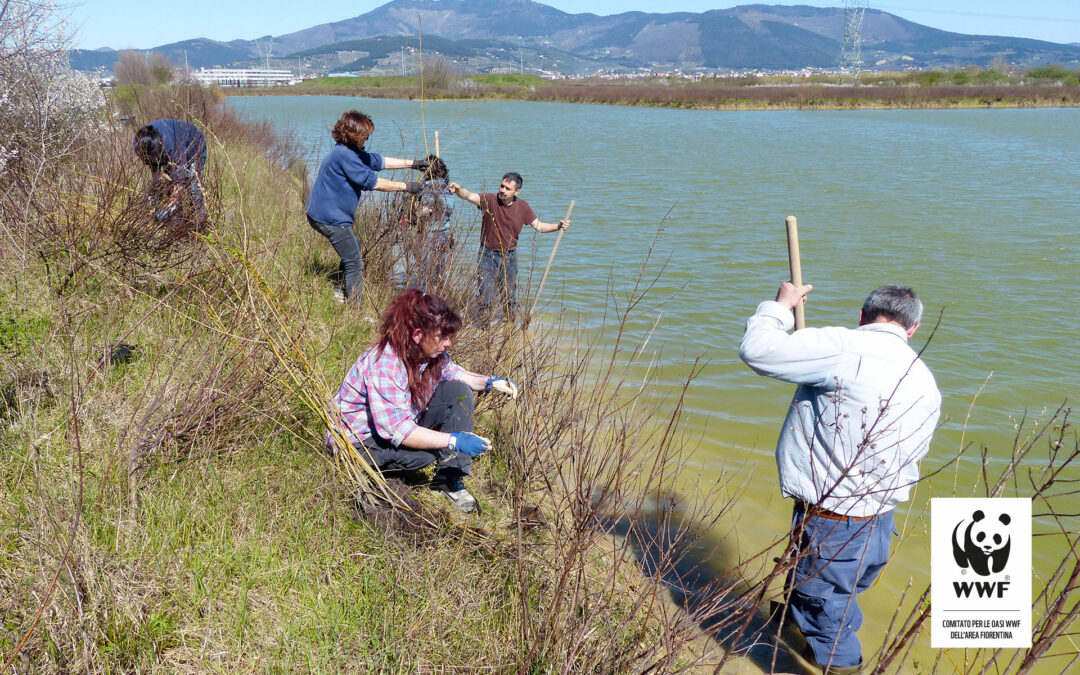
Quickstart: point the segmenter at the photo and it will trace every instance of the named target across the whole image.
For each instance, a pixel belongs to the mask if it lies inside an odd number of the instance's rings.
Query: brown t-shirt
[[[500,204],[497,193],[481,193],[480,198],[480,209],[483,215],[482,219],[481,240],[482,245],[491,249],[506,251],[515,249],[523,226],[531,223],[538,218],[526,201],[516,198],[508,207]]]

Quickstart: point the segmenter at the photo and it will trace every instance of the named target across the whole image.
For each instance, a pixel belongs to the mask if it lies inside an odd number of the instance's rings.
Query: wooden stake
[[[797,223],[795,215],[791,215],[785,219],[789,258],[789,264],[792,284],[798,287],[803,285],[802,278]],[[795,330],[805,329],[805,310],[802,302],[798,302],[794,310],[795,322]]]
[[[559,233],[551,252],[545,269],[540,281],[534,300],[529,311],[524,320],[524,325],[527,326],[531,319],[536,307],[558,247],[565,230],[560,229]],[[563,221],[569,220],[575,203],[572,199]]]

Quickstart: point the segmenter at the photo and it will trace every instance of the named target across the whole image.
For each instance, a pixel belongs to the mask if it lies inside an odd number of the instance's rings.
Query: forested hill
[[[697,13],[657,13],[629,12],[606,16],[567,13],[532,0],[394,0],[360,16],[257,40],[216,41],[199,38],[153,48],[177,63],[193,67],[266,64],[268,53],[273,66],[329,70],[355,64],[358,71],[392,68],[393,56],[385,43],[375,50],[358,48],[357,40],[410,37],[409,47],[417,48],[420,36],[442,39],[442,45],[425,48],[478,70],[529,62],[534,70],[574,74],[671,68],[712,70],[829,68],[837,64],[844,31],[844,9],[754,4]],[[996,61],[1029,67],[1054,63],[1080,68],[1080,46],[1003,36],[974,36],[944,31],[917,24],[884,11],[868,9],[862,25],[862,57],[867,68],[986,66]],[[72,54],[73,67],[86,70],[109,65],[116,55],[111,50],[77,51]],[[335,58],[315,58],[314,52],[335,54]]]

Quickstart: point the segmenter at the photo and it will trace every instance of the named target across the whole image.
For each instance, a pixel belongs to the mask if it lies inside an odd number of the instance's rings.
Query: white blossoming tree
[[[99,87],[90,78],[72,71],[68,63],[67,50],[70,40],[65,19],[58,5],[50,0],[0,0],[0,174],[17,161],[32,163],[29,168],[35,170],[67,154],[97,128],[105,99]]]

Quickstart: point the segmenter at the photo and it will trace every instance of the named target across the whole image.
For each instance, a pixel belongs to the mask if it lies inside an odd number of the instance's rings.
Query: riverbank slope
[[[480,395],[477,425],[496,447],[478,462],[469,486],[482,500],[478,515],[458,515],[422,485],[389,484],[409,505],[393,508],[358,465],[332,460],[323,449],[326,407],[348,366],[372,340],[380,311],[395,292],[389,258],[398,249],[378,239],[399,225],[376,207],[361,214],[370,259],[362,308],[336,304],[331,290],[338,259],[302,217],[307,175],[292,146],[263,123],[241,120],[205,89],[139,89],[116,92],[103,133],[71,153],[9,168],[4,177],[4,237],[13,244],[0,267],[0,316],[2,440],[0,530],[0,659],[24,671],[328,671],[339,672],[455,670],[607,672],[692,665],[717,659],[714,647],[685,648],[701,629],[673,615],[662,574],[647,574],[630,542],[668,480],[649,467],[677,455],[674,444],[659,453],[620,418],[619,372],[571,381],[586,365],[554,356],[558,325],[530,335],[510,326],[466,325],[453,346],[455,360],[474,370],[512,375],[525,391],[517,403]],[[132,127],[114,121],[130,116],[139,123],[162,117],[190,119],[207,132],[210,160],[203,176],[211,224],[201,233],[184,219],[156,222],[147,195],[149,174],[131,152]],[[455,305],[467,311],[472,276],[463,270],[443,288]]]

